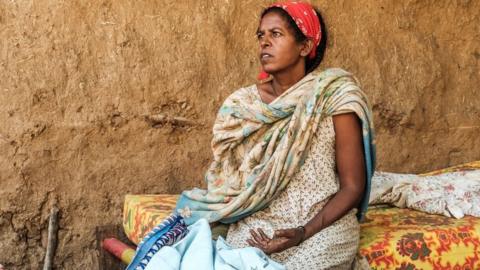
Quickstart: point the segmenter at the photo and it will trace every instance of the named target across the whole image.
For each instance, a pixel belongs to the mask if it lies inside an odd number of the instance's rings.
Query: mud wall
[[[55,264],[58,269],[96,269],[98,261],[94,232],[97,225],[120,224],[123,196],[128,193],[172,193],[203,184],[203,172],[210,160],[209,142],[215,114],[223,99],[238,87],[253,83],[258,69],[255,34],[259,11],[270,1],[244,0],[114,1],[0,0],[0,158],[0,263],[11,269],[38,269],[42,264],[46,242],[46,230],[49,208],[56,203],[61,209],[59,243]],[[326,58],[321,67],[342,67],[352,72],[359,78],[373,105],[377,135],[379,169],[398,172],[421,172],[480,159],[480,101],[478,97],[480,80],[480,0],[435,0],[375,1],[334,0],[312,2],[323,11],[330,34]],[[156,114],[189,120],[153,126],[145,117]]]

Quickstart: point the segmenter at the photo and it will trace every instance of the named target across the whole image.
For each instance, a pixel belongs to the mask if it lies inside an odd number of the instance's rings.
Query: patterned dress
[[[323,208],[326,203],[339,189],[339,180],[336,172],[335,153],[335,132],[331,115],[321,121],[313,138],[309,152],[305,161],[283,192],[267,208],[231,225],[227,235],[227,242],[235,247],[245,247],[249,245],[245,242],[250,236],[249,229],[262,228],[268,236],[272,236],[274,231],[278,229],[293,228],[307,223]],[[355,214],[357,210],[353,209],[343,217],[328,227],[319,232],[296,247],[290,248],[279,253],[272,254],[271,258],[285,265],[288,270],[303,269],[351,269],[358,249],[360,228]],[[252,85],[251,90],[258,94],[256,87]]]

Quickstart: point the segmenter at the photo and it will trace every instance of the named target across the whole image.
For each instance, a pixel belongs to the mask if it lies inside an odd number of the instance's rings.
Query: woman
[[[289,269],[349,269],[352,265],[358,246],[359,226],[356,215],[361,218],[365,212],[369,194],[369,184],[374,168],[373,128],[367,99],[350,74],[340,69],[331,69],[318,73],[312,73],[322,60],[326,45],[326,30],[320,15],[309,4],[298,2],[275,3],[263,11],[257,33],[259,44],[259,56],[262,68],[260,83],[238,90],[228,97],[220,109],[213,130],[212,150],[215,158],[206,174],[207,190],[197,189],[183,192],[177,203],[176,211],[184,218],[187,225],[206,219],[210,223],[219,222],[231,224],[226,241],[234,247],[244,247],[248,245],[258,248]]]

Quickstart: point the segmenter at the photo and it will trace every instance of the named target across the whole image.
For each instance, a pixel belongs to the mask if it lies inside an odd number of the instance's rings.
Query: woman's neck
[[[271,84],[273,92],[276,96],[280,96],[282,94],[292,86],[302,79],[306,75],[304,65],[298,65],[292,70],[288,70],[288,72],[281,72],[273,75],[273,79],[271,82]]]

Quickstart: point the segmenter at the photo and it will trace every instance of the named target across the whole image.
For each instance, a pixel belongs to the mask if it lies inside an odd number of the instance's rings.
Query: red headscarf
[[[310,59],[314,59],[316,55],[316,49],[320,43],[321,37],[321,28],[319,19],[314,9],[310,4],[302,2],[295,1],[291,2],[280,2],[272,4],[268,8],[276,7],[281,8],[288,13],[295,22],[298,27],[306,37],[312,39],[314,44],[314,47],[310,53],[309,56]],[[266,79],[269,75],[262,70],[259,75],[257,79]]]

